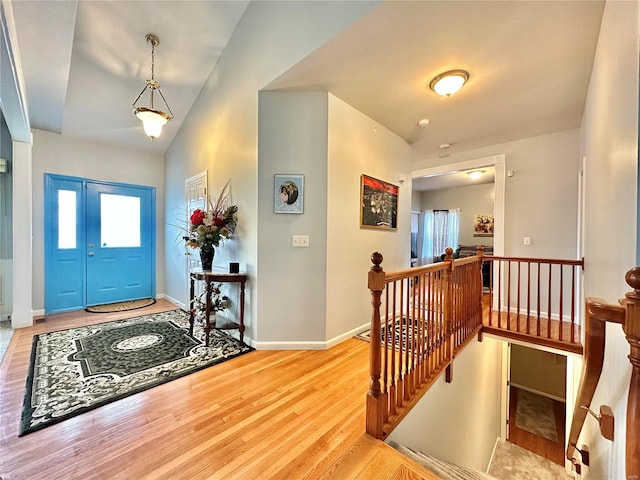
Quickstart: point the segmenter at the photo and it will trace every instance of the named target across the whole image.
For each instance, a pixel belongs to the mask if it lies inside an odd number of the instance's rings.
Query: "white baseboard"
[[[163,293],[156,295],[156,299],[166,299],[180,308],[186,311],[186,307],[184,303],[179,301],[168,295]]]
[[[252,342],[254,347],[257,350],[322,350],[327,349],[326,342],[313,342],[309,341],[289,342],[279,342]]]
[[[494,457],[497,449],[498,443],[502,441],[500,437],[497,437],[496,441],[494,443],[493,449],[491,454],[489,460],[485,473],[489,473]]]
[[[545,397],[564,403],[567,402],[565,398],[560,397],[544,392],[529,387],[523,386],[513,382],[510,382],[510,386],[514,387]]]
[[[340,343],[369,328],[369,323],[368,323],[325,341],[290,341],[282,342],[278,341],[270,342],[257,342],[251,341],[251,345],[258,350],[326,350]]]
[[[520,310],[512,306],[508,311],[512,314],[518,314],[522,317],[527,317],[527,312],[526,308],[520,308]],[[566,324],[571,324],[571,319],[570,314],[563,313],[562,322]],[[530,317],[532,322],[536,321],[538,316],[538,312],[532,309],[529,311]],[[550,314],[546,311],[540,311],[539,314],[540,320],[548,320]],[[559,314],[554,312],[550,316],[551,320],[555,321],[559,321],[560,318]],[[581,325],[580,318],[576,315],[574,324],[575,323],[576,327]],[[500,310],[500,313],[506,313],[507,309],[506,305],[503,305]],[[494,313],[497,313],[497,310],[493,310]]]

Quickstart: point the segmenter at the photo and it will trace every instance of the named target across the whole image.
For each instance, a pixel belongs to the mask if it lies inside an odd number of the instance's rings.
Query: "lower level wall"
[[[453,362],[453,383],[446,383],[443,374],[395,430],[390,434],[389,439],[412,449],[447,460],[458,465],[486,472],[496,439],[500,436],[501,348],[501,341],[486,337],[482,342],[472,341]]]

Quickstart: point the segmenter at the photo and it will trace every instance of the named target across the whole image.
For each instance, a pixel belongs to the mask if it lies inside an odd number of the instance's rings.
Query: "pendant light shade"
[[[155,47],[159,45],[159,38],[153,34],[146,34],[146,40],[151,46],[151,79],[145,81],[145,86],[132,105],[134,114],[142,121],[145,132],[152,140],[160,136],[163,126],[174,117],[161,91],[159,83],[154,79],[155,62],[154,55],[155,51]],[[156,90],[169,113],[167,113],[154,107],[154,95]],[[141,106],[136,108],[136,105],[147,89],[149,92],[149,107]]]
[[[159,137],[162,131],[162,127],[172,118],[167,114],[161,111],[152,110],[145,107],[140,107],[135,110],[135,115],[142,121],[144,130],[147,135],[148,136],[153,139]]]

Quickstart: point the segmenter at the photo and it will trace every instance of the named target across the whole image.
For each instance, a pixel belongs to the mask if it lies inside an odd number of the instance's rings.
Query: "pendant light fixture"
[[[160,136],[163,125],[174,117],[160,89],[160,84],[156,82],[154,77],[155,63],[154,55],[156,46],[160,43],[159,39],[156,35],[149,33],[145,37],[148,44],[151,45],[151,79],[145,80],[145,86],[132,105],[134,114],[142,121],[145,132],[152,140]],[[154,107],[154,94],[157,91],[169,113],[159,110]],[[136,107],[136,105],[147,89],[149,88],[150,98],[148,107]]]

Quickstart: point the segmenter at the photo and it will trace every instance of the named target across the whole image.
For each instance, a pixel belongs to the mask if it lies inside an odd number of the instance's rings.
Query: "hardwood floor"
[[[368,389],[368,343],[352,339],[326,351],[256,351],[115,402],[19,438],[17,436],[33,334],[173,309],[173,304],[161,300],[151,307],[117,314],[92,314],[81,312],[51,316],[32,327],[16,330],[0,368],[0,476],[2,480],[69,479],[307,479],[318,478],[361,437],[364,431],[365,396]]]
[[[518,393],[518,388],[510,387],[509,418],[509,441],[527,450],[547,459],[564,467],[565,420],[565,405],[559,401],[553,400],[553,406],[556,423],[558,442],[554,442],[543,437],[532,433],[518,427],[516,423],[516,413]]]

